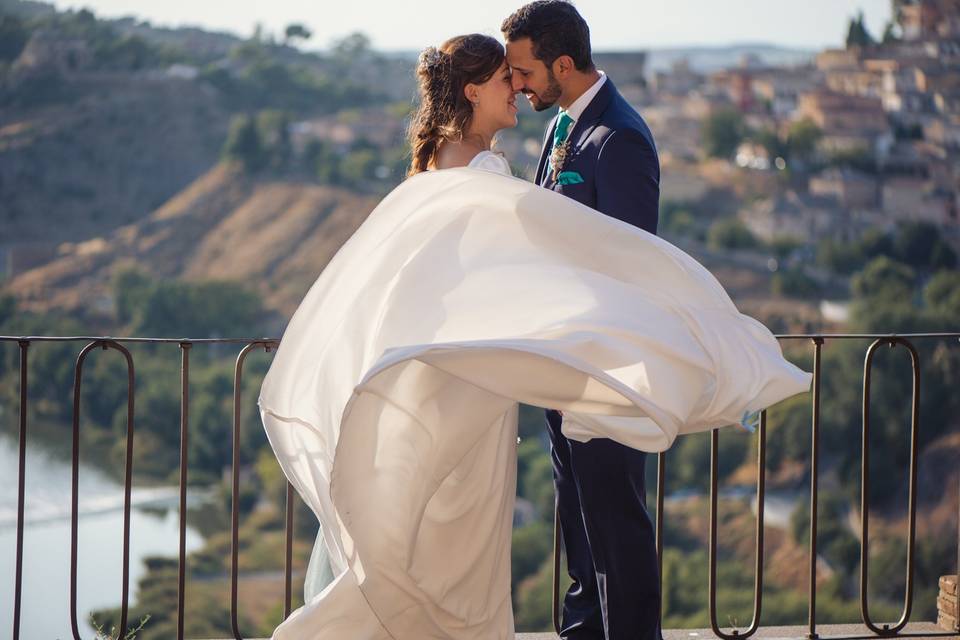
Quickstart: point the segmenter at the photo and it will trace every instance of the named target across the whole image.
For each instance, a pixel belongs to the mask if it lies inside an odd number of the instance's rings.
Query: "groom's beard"
[[[530,95],[534,96],[536,100],[533,104],[535,111],[540,112],[550,108],[554,106],[562,93],[562,89],[551,69],[547,68],[547,72],[548,86],[541,95],[535,92],[531,92],[527,93],[528,99]]]

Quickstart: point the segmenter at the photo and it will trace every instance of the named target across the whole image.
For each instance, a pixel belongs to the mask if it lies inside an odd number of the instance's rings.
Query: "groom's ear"
[[[562,55],[556,58],[552,66],[553,74],[557,77],[563,79],[567,78],[575,69],[575,65],[571,56],[567,55]]]

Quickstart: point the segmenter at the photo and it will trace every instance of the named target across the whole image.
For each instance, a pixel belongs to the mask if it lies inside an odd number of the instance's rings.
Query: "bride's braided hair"
[[[409,127],[409,140],[412,152],[412,159],[408,177],[424,171],[434,163],[442,140],[460,141],[468,127],[473,113],[471,104],[464,94],[464,88],[468,83],[483,84],[500,68],[505,56],[503,46],[494,38],[480,34],[469,34],[449,39],[438,48],[430,47],[421,52],[416,70],[420,103]]]

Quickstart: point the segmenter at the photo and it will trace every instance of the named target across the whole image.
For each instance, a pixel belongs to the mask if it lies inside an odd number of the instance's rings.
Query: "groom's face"
[[[562,93],[562,88],[551,69],[542,61],[536,58],[533,51],[533,44],[530,38],[524,38],[514,41],[508,41],[506,45],[506,59],[512,70],[513,90],[522,92],[536,111],[543,111],[555,105]]]

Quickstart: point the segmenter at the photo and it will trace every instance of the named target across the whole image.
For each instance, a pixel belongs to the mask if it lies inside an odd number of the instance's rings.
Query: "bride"
[[[505,159],[489,149],[496,131],[515,126],[517,109],[502,45],[487,36],[468,34],[422,52],[417,69],[421,101],[411,129],[412,162],[409,178],[389,194],[326,267],[291,319],[260,393],[259,404],[266,433],[287,477],[322,523],[308,573],[304,604],[274,631],[274,639],[332,639],[513,638],[510,590],[510,540],[516,480],[516,435],[518,402],[563,410],[563,434],[580,442],[601,436],[650,453],[668,449],[678,435],[736,424],[744,413],[761,409],[809,388],[809,375],[784,360],[776,340],[762,324],[740,313],[715,278],[690,256],[658,237],[513,176]]]

